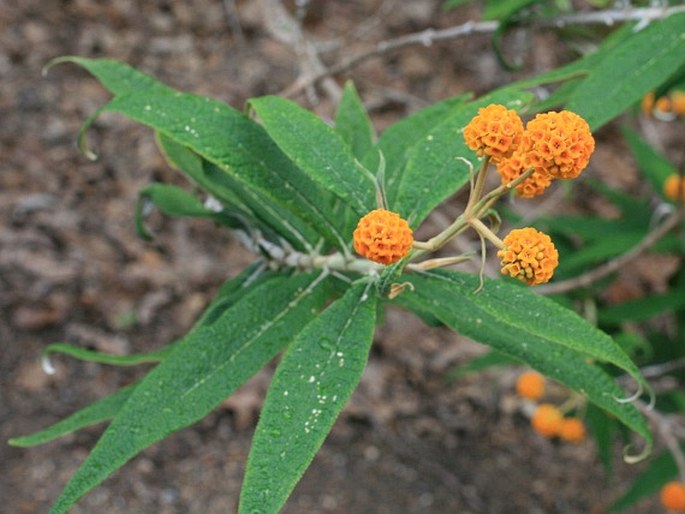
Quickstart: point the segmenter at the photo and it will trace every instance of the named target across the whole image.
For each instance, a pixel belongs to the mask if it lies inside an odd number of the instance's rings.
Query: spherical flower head
[[[515,190],[518,196],[525,198],[531,198],[541,195],[552,182],[552,177],[542,168],[536,168],[531,175],[516,186]],[[525,162],[524,156],[519,149],[513,153],[511,157],[502,159],[497,165],[497,171],[502,180],[502,184],[507,184],[516,179],[527,170]]]
[[[685,91],[681,90],[676,90],[671,93],[671,109],[674,114],[680,116],[685,116]]]
[[[674,173],[669,176],[664,183],[663,189],[664,195],[666,198],[672,201],[685,201],[685,177],[681,177],[677,174]]]
[[[513,229],[503,240],[504,248],[498,251],[497,255],[500,260],[502,274],[507,274],[532,286],[548,282],[551,278],[558,263],[558,253],[549,236],[530,227],[519,229]]]
[[[534,412],[531,421],[532,428],[539,434],[549,438],[554,437],[559,434],[564,419],[562,414],[558,408],[550,404],[540,404]]]
[[[518,378],[516,384],[516,390],[518,395],[524,398],[532,400],[537,400],[544,395],[545,387],[545,380],[543,376],[536,372],[530,371],[521,374]]]
[[[525,160],[525,167],[543,170],[554,178],[563,179],[569,179],[576,178],[587,165],[595,147],[595,142],[587,122],[575,113],[567,111],[538,114],[533,120],[529,121],[523,134],[520,147]]]
[[[413,244],[413,233],[407,222],[396,213],[382,209],[377,209],[370,212],[361,218],[353,234],[353,242],[355,251],[369,260],[387,265],[396,262],[407,255]]]
[[[586,437],[586,430],[582,420],[574,417],[564,418],[559,431],[559,436],[562,440],[575,443],[581,442]]]
[[[479,157],[488,156],[494,162],[498,162],[504,158],[510,157],[519,145],[523,131],[523,124],[517,113],[513,110],[508,110],[505,106],[497,104],[491,104],[486,107],[480,108],[477,115],[466,125],[463,132],[464,138],[468,147],[476,152]]]
[[[685,484],[676,481],[672,481],[663,486],[660,491],[660,500],[662,505],[669,510],[680,511],[685,510]]]

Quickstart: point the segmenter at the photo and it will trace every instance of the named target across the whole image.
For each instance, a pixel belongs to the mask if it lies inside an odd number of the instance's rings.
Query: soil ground
[[[37,357],[48,342],[68,341],[103,351],[123,353],[151,351],[184,334],[223,281],[237,273],[252,258],[229,233],[207,222],[152,217],[150,224],[157,237],[151,243],[135,238],[133,219],[137,190],[154,180],[186,184],[161,159],[149,130],[115,116],[102,116],[89,131],[89,141],[101,158],[91,163],[73,145],[80,124],[109,97],[96,82],[74,66],[60,65],[42,79],[41,68],[53,57],[70,54],[121,59],[178,88],[217,98],[240,108],[248,97],[280,92],[297,78],[297,54],[271,35],[257,2],[239,1],[231,17],[231,2],[195,1],[2,0],[0,12],[0,440],[38,430],[143,375],[144,368],[124,369],[56,357],[56,375],[43,374]],[[590,440],[577,445],[560,444],[540,438],[530,431],[524,407],[511,391],[517,370],[510,367],[446,383],[445,372],[484,351],[480,346],[442,328],[427,328],[407,313],[390,310],[386,326],[378,331],[370,361],[360,386],[283,512],[290,513],[546,513],[600,513],[641,468],[622,464],[617,444],[614,476],[607,478]],[[234,513],[254,423],[271,371],[264,371],[204,420],[149,448],[74,506],[73,513]],[[353,79],[370,108],[377,130],[430,102],[467,91],[482,93],[515,78],[498,66],[486,35],[425,48],[410,48],[356,68],[344,77]],[[371,43],[431,26],[442,27],[480,16],[477,8],[442,13],[438,1],[313,1],[303,25],[314,42],[329,44],[324,60],[332,62]],[[14,514],[45,513],[103,430],[99,425],[39,447],[23,450],[0,444],[0,511]],[[574,56],[554,33],[513,34],[510,47],[525,57],[523,74],[535,74]],[[635,170],[624,149],[612,144],[611,131],[602,136],[593,171],[626,188],[634,184]],[[330,119],[335,106],[323,95],[318,103],[303,97],[298,100]],[[655,502],[631,510],[635,513],[657,512]],[[459,207],[451,203],[443,208],[447,216]]]

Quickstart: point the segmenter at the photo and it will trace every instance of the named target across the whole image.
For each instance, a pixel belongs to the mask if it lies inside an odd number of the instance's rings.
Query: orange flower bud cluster
[[[356,252],[369,260],[387,265],[396,262],[407,255],[413,244],[413,233],[407,222],[396,213],[382,209],[377,209],[370,212],[361,218],[353,234],[353,244]]]
[[[587,122],[575,113],[568,111],[541,113],[532,120],[528,122],[522,138],[521,149],[524,155],[524,161],[527,168],[534,168],[539,172],[548,174],[557,179],[572,179],[577,177],[587,165],[596,145]]]
[[[560,410],[555,406],[551,404],[540,404],[535,411],[531,419],[531,425],[536,432],[541,435],[548,438],[558,437],[564,441],[577,443],[582,441],[586,435],[585,427],[583,423],[580,419],[573,417],[565,418]]]
[[[491,104],[486,107],[480,108],[477,115],[465,126],[463,134],[467,146],[476,152],[478,156],[488,156],[495,163],[504,158],[509,158],[519,145],[523,131],[523,124],[517,113],[513,110],[508,110],[504,105]]]
[[[580,419],[573,417],[564,418],[558,434],[561,439],[568,442],[579,443],[585,438],[586,434],[585,426]]]
[[[660,491],[660,501],[664,508],[673,511],[685,511],[685,484],[677,481],[671,481],[663,486]]]
[[[497,255],[501,263],[501,272],[516,278],[532,286],[548,282],[551,278],[558,263],[558,253],[549,236],[530,227],[519,229],[513,229],[503,240],[504,248],[498,251]]]
[[[674,173],[669,176],[664,183],[663,189],[664,195],[666,198],[672,201],[685,201],[685,177],[682,177]]]
[[[523,198],[532,198],[540,195],[552,184],[552,177],[546,172],[535,170],[530,176],[517,185],[515,189],[517,194]],[[516,179],[527,170],[526,165],[525,156],[519,148],[510,158],[501,160],[497,166],[497,170],[502,180],[502,184],[507,184]]]
[[[531,167],[535,171],[516,187],[517,194],[525,198],[531,198],[540,195],[551,183],[553,179],[571,179],[577,177],[587,165],[595,146],[595,142],[588,125],[583,118],[570,111],[550,112],[538,115],[523,128],[523,123],[515,112],[501,105],[492,104],[480,109],[478,115],[474,117],[464,129],[464,137],[467,145],[480,156],[487,155],[495,164],[504,184],[513,181]]]
[[[650,116],[654,115],[658,119],[666,121],[670,121],[674,119],[678,116],[685,116],[685,91],[681,90],[673,90],[666,95],[656,98],[654,91],[648,93],[643,99],[641,103],[641,108],[645,115]]]
[[[563,416],[560,410],[555,406],[551,404],[541,404],[535,410],[531,419],[531,425],[536,432],[545,437],[554,437],[558,435],[561,429],[563,422]]]
[[[532,400],[538,400],[544,395],[545,389],[545,379],[540,373],[529,371],[521,374],[518,378],[516,384],[516,390],[518,395],[524,398]]]

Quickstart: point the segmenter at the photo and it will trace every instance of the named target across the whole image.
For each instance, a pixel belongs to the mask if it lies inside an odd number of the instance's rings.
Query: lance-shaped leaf
[[[67,60],[85,67],[115,94],[114,98],[87,121],[82,130],[82,135],[99,112],[114,111],[153,128],[217,166],[228,179],[242,188],[237,195],[247,195],[246,199],[268,211],[272,220],[281,220],[282,235],[300,249],[317,244],[321,236],[339,249],[344,249],[348,241],[338,232],[336,212],[326,200],[327,193],[303,173],[283,154],[260,126],[228,105],[211,99],[177,91],[117,61],[64,58],[60,62]],[[135,81],[143,85],[137,91],[130,87],[132,80],[119,80],[113,77],[118,73],[135,76]]]
[[[133,391],[135,384],[123,388],[107,397],[97,401],[49,427],[33,434],[10,439],[8,444],[23,447],[41,444],[88,426],[112,419],[123,406]],[[255,263],[244,270],[241,274],[226,281],[220,289],[213,300],[196,323],[193,330],[204,324],[212,324],[223,313],[253,288],[274,277],[273,273],[264,271],[260,263]],[[119,365],[131,365],[161,361],[172,352],[178,341],[169,344],[160,350],[143,354],[125,355],[112,355],[60,343],[48,345],[43,352],[44,359],[53,353],[60,353],[88,361]]]
[[[303,274],[289,277],[278,277],[267,280],[246,294],[236,303],[209,322],[202,323],[181,341],[173,352],[140,382],[89,455],[67,485],[50,512],[54,514],[66,512],[73,503],[143,449],[173,432],[202,418],[275,356],[316,313],[324,301],[327,287],[324,275]]]
[[[135,384],[120,389],[114,393],[83,408],[49,427],[29,435],[9,439],[8,443],[13,446],[20,447],[30,447],[48,442],[83,428],[112,419],[126,402],[135,388]]]
[[[533,97],[530,93],[513,90],[502,90],[488,95],[462,106],[439,124],[435,126],[407,152],[407,163],[396,180],[396,197],[390,201],[392,208],[406,218],[411,218],[413,227],[417,227],[434,208],[452,195],[469,180],[469,173],[481,163],[466,145],[462,133],[463,129],[476,114],[479,108],[492,103],[504,105],[508,108],[518,110]]]
[[[608,336],[574,313],[524,287],[500,281],[488,280],[478,293],[473,292],[480,286],[478,277],[457,272],[435,271],[423,274],[407,276],[416,289],[398,297],[398,301],[411,308],[414,303],[421,310],[430,309],[434,315],[453,330],[521,360],[548,376],[587,396],[589,400],[614,415],[627,426],[642,436],[647,442],[647,450],[651,449],[651,436],[645,420],[634,405],[621,400],[626,395],[608,374],[593,361],[600,361],[612,364],[629,374],[643,386],[644,381],[635,365],[617,344]]]
[[[209,208],[191,193],[177,186],[171,184],[153,183],[140,190],[136,213],[136,229],[140,237],[147,240],[153,239],[145,226],[144,219],[148,206],[153,205],[166,215],[176,217],[187,217],[208,218],[233,228],[243,228],[243,218],[238,211],[233,213],[227,209],[215,210]]]
[[[342,408],[358,383],[366,364],[375,326],[376,308],[375,289],[368,284],[358,283],[350,288],[343,297],[329,306],[323,314],[306,326],[289,347],[275,374],[267,395],[254,438],[241,495],[239,513],[254,513],[276,514],[314,457]]]
[[[607,512],[621,512],[647,498],[658,494],[661,487],[670,481],[679,479],[679,470],[673,455],[670,451],[664,451],[649,461],[649,464],[633,481],[631,485],[626,492],[611,505]],[[681,444],[680,450],[685,452],[685,444]]]
[[[382,154],[386,164],[386,193],[391,207],[393,206],[396,192],[397,179],[407,161],[407,154],[414,145],[426,136],[428,132],[462,106],[472,97],[469,93],[461,96],[449,98],[428,106],[393,124],[382,133],[375,147],[368,152],[363,161],[364,165],[371,170],[376,170],[379,164],[380,154]]]
[[[373,146],[374,133],[370,118],[352,82],[348,80],[344,87],[342,96],[335,115],[335,130],[349,147],[355,158],[361,161],[366,154]]]
[[[336,131],[312,113],[304,109],[293,102],[279,97],[268,96],[250,100],[249,105],[258,115],[263,126],[283,152],[312,179],[326,188],[348,204],[358,215],[362,216],[375,207],[375,185],[372,177],[356,162],[349,148]]]
[[[624,125],[621,129],[627,143],[644,177],[648,180],[652,187],[660,196],[664,197],[664,183],[670,175],[677,173],[676,167],[665,157],[658,152],[635,132],[635,131]]]
[[[603,59],[592,70],[590,74],[575,90],[566,104],[566,108],[582,116],[594,130],[617,116],[643,97],[647,93],[669,79],[685,62],[684,38],[685,32],[685,13],[680,13],[658,21],[654,21],[647,27],[605,53]]]

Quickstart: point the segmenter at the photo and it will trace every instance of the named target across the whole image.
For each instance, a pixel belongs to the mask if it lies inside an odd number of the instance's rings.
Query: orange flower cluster
[[[535,169],[532,174],[516,187],[517,195],[526,198],[530,198],[540,195],[551,183],[553,179],[571,179],[577,177],[587,165],[595,146],[595,142],[588,125],[580,116],[569,111],[553,112],[538,115],[523,128],[523,124],[516,112],[501,105],[492,104],[480,109],[478,115],[474,117],[464,129],[464,136],[467,146],[476,152],[478,156],[487,155],[496,165],[504,185],[516,179],[528,169]]]
[[[518,395],[524,398],[532,400],[537,400],[543,396],[545,391],[545,379],[540,373],[529,371],[521,374],[518,378],[516,384],[516,390]]]
[[[503,105],[491,104],[486,107],[480,108],[477,115],[465,126],[463,134],[467,146],[476,152],[478,156],[488,156],[495,163],[502,159],[510,157],[519,145],[523,131],[523,123],[515,111],[506,109]]]
[[[685,511],[685,484],[675,481],[671,481],[663,486],[660,491],[660,500],[662,505],[667,509],[673,511]]]
[[[524,157],[526,168],[534,168],[539,172],[548,174],[557,179],[572,179],[577,177],[587,165],[590,157],[595,147],[595,142],[587,122],[575,113],[569,111],[541,113],[532,120],[528,122],[522,138],[521,147]]]
[[[559,434],[564,419],[560,410],[555,406],[551,404],[541,404],[535,410],[531,419],[531,425],[536,432],[546,437],[553,437]]]
[[[503,240],[504,248],[498,251],[497,255],[501,262],[501,274],[507,274],[532,286],[548,282],[551,278],[558,263],[558,253],[549,236],[530,227],[519,229],[513,229]]]
[[[531,419],[531,425],[536,432],[541,435],[548,438],[557,437],[565,441],[575,443],[580,442],[585,438],[586,434],[585,426],[580,419],[573,417],[565,418],[559,409],[555,406],[551,404],[540,404],[535,411]]]
[[[356,252],[369,260],[387,265],[396,262],[407,255],[413,244],[413,233],[407,222],[396,213],[382,209],[377,209],[370,212],[361,218],[353,234],[353,244]]]
[[[663,188],[664,196],[671,201],[685,201],[685,177],[682,177],[674,173],[668,177],[664,184]]]
[[[530,176],[517,185],[515,189],[517,194],[523,198],[532,198],[543,193],[552,182],[552,178],[549,174],[539,170],[535,170]],[[497,166],[497,170],[502,179],[502,184],[507,184],[518,178],[527,168],[525,162],[523,153],[518,149],[510,158],[501,160]]]
[[[648,116],[654,115],[656,118],[667,121],[673,120],[678,116],[685,116],[685,91],[681,90],[674,90],[663,96],[656,98],[653,91],[649,93],[643,98],[641,107],[644,113]]]

